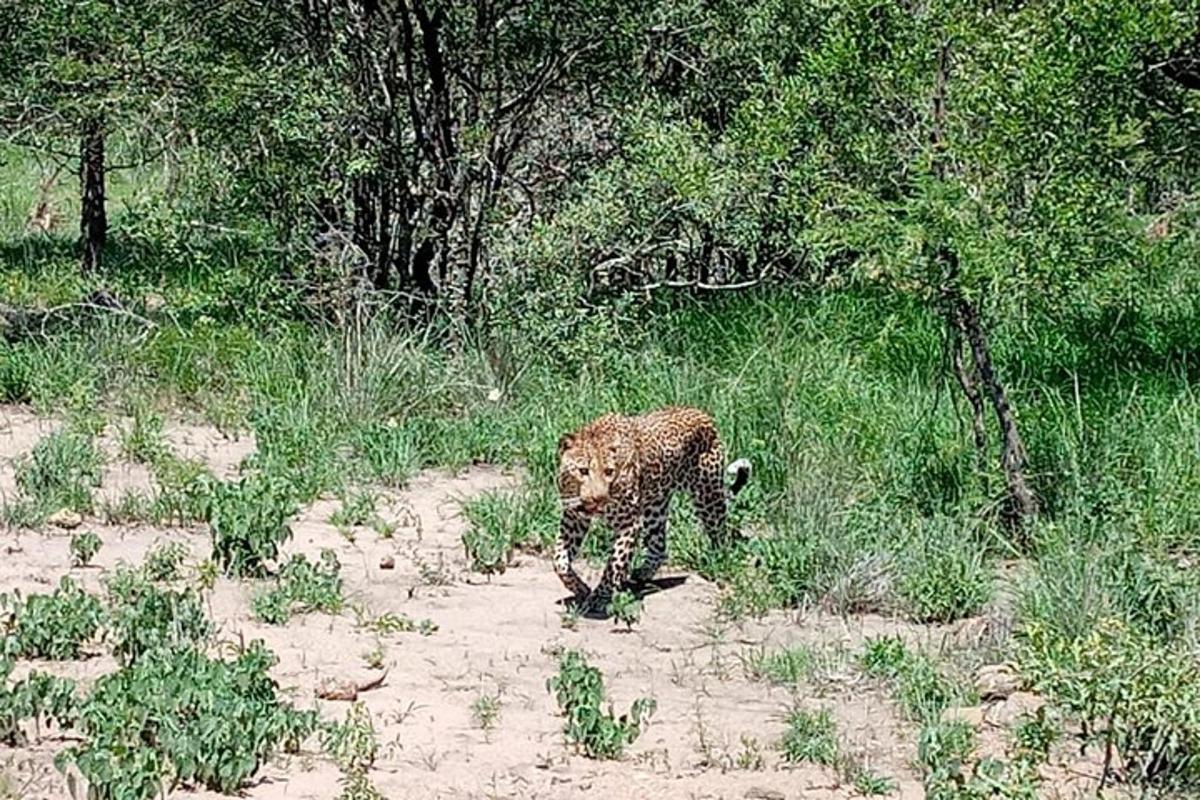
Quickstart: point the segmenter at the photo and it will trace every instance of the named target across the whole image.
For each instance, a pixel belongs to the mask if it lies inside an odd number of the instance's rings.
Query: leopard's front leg
[[[564,509],[561,516],[560,529],[555,548],[554,563],[556,573],[564,585],[574,596],[578,603],[589,596],[590,589],[573,568],[572,564],[591,524],[591,517],[575,509]]]
[[[633,555],[641,536],[643,521],[640,513],[630,512],[615,517],[610,520],[615,536],[612,553],[600,580],[597,586],[588,598],[585,610],[590,613],[604,613],[614,592],[624,587],[628,580]]]

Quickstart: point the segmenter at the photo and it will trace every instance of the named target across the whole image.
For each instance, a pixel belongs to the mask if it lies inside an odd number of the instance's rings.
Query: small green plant
[[[72,536],[69,545],[73,565],[81,567],[88,566],[101,548],[103,543],[99,536],[93,532],[87,531]]]
[[[879,637],[869,637],[866,642],[864,651],[860,659],[860,664],[865,673],[875,678],[886,679],[896,678],[909,664],[910,654],[903,641],[897,636],[881,636]]]
[[[388,634],[416,632],[423,636],[430,635],[438,630],[438,626],[429,619],[424,619],[416,621],[406,615],[389,612],[373,617],[369,616],[365,609],[355,608],[358,627],[384,635]]]
[[[634,701],[628,714],[615,719],[611,705],[603,711],[604,697],[603,679],[600,670],[588,664],[582,652],[571,649],[560,654],[558,674],[548,680],[547,687],[556,697],[560,709],[566,718],[564,730],[567,741],[589,757],[599,759],[615,759],[620,757],[625,747],[635,741],[656,705],[653,699],[643,698]]]
[[[196,584],[201,591],[211,591],[214,587],[219,574],[219,570],[215,561],[211,559],[205,559],[196,566]]]
[[[103,606],[96,597],[85,592],[71,579],[64,576],[53,594],[31,594],[21,602],[19,594],[0,594],[0,608],[9,612],[3,623],[3,649],[0,656],[20,658],[39,658],[55,660],[69,660],[79,658],[84,645],[96,635],[104,620]]]
[[[377,646],[363,655],[363,660],[368,668],[374,670],[379,670],[383,669],[385,661],[385,653],[381,644]]]
[[[365,469],[366,476],[387,486],[402,487],[417,473],[420,465],[420,454],[411,432],[402,427],[386,423],[374,423],[361,428],[355,446],[356,452]]]
[[[8,684],[13,665],[10,660],[0,657],[0,743],[10,746],[16,746],[22,743],[21,721],[34,720],[40,725],[42,719],[56,723],[60,728],[70,728],[78,718],[79,703],[74,681],[36,671],[32,672],[21,680]],[[21,796],[14,793],[13,798]]]
[[[368,773],[377,757],[379,745],[371,714],[361,701],[355,701],[348,710],[344,722],[325,725],[322,734],[323,749],[334,760],[342,774],[340,783],[342,788],[337,800],[384,800],[382,796],[369,780]]]
[[[472,716],[478,726],[486,732],[490,732],[499,720],[502,704],[499,694],[485,694],[481,693],[471,705]]]
[[[780,685],[795,686],[807,678],[812,672],[814,659],[811,651],[803,646],[799,646],[768,653],[762,648],[751,652],[742,659],[746,674],[752,680],[764,680]]]
[[[261,642],[253,642],[232,661],[214,660],[193,648],[151,650],[131,664],[98,679],[80,710],[78,727],[84,742],[65,751],[56,759],[60,767],[73,763],[88,782],[91,796],[103,800],[152,800],[162,794],[164,779],[183,785],[195,784],[226,794],[234,793],[278,750],[294,752],[319,722],[314,711],[298,711],[278,699],[275,683],[267,672],[276,660]]]
[[[763,770],[765,762],[761,747],[757,739],[743,734],[740,738],[741,748],[734,761],[736,767],[741,770],[754,771]]]
[[[178,578],[179,570],[189,553],[187,546],[179,542],[168,542],[161,544],[157,544],[147,553],[143,566],[143,573],[148,580],[155,581],[169,581]]]
[[[106,585],[109,597],[109,634],[114,654],[125,664],[131,664],[150,652],[159,649],[171,650],[191,647],[206,640],[212,634],[212,627],[205,613],[200,596],[192,586],[177,590],[160,587],[151,581],[145,569],[139,570],[120,568],[107,578]]]
[[[385,540],[393,539],[399,527],[396,522],[391,522],[378,515],[373,515],[370,519],[368,524],[380,539]]]
[[[161,417],[148,408],[139,405],[134,411],[130,427],[123,432],[121,439],[121,451],[123,456],[138,463],[153,464],[160,460],[168,451],[167,447],[163,439],[163,421]]]
[[[923,526],[918,541],[905,550],[897,590],[915,620],[923,622],[950,622],[977,612],[991,597],[993,576],[983,556],[984,550],[955,528],[951,520],[944,523],[936,522]]]
[[[206,482],[201,508],[212,532],[213,558],[227,575],[235,577],[259,577],[265,572],[266,562],[277,558],[280,546],[292,535],[286,520],[295,512],[296,505],[286,480],[255,473],[236,482]]]
[[[329,519],[330,523],[339,528],[344,528],[367,525],[375,514],[377,501],[375,495],[367,492],[357,491],[343,497],[342,506],[332,513]]]
[[[1043,763],[1048,759],[1052,746],[1061,736],[1061,728],[1049,717],[1046,705],[1038,707],[1035,713],[1022,715],[1013,729],[1013,748],[1017,756],[1036,764]]]
[[[538,549],[553,541],[556,531],[555,527],[557,499],[553,491],[525,490],[520,492],[490,492],[482,494],[463,505],[463,512],[469,524],[461,539],[473,570],[486,574],[502,573],[506,570],[514,551],[519,548]]]
[[[561,627],[568,630],[576,630],[582,615],[580,608],[574,604],[570,604],[559,614]]]
[[[890,794],[896,790],[896,782],[889,777],[864,769],[855,774],[853,783],[855,790],[864,796],[880,796]]]
[[[1031,800],[1039,796],[1037,791],[1040,778],[1035,764],[1019,756],[1011,760],[988,757],[975,761],[975,732],[970,725],[961,721],[948,721],[927,725],[921,732],[918,744],[918,759],[925,773],[925,795],[933,800],[984,800],[995,797]]]
[[[633,625],[640,621],[642,606],[641,602],[630,590],[620,590],[613,594],[607,606],[607,611],[616,621],[624,624],[627,631],[632,629]]]
[[[24,497],[24,504],[16,504],[13,512],[27,521],[42,522],[51,514],[63,508],[81,514],[91,512],[93,503],[92,492],[100,483],[103,460],[90,435],[68,428],[51,434],[39,441],[28,457],[18,460],[16,466],[16,482]],[[14,523],[22,519],[9,519]]]
[[[932,774],[959,768],[970,760],[976,746],[974,729],[966,722],[958,720],[929,724],[921,730],[918,742],[918,760],[922,766]]]
[[[869,638],[860,660],[860,667],[869,675],[892,683],[897,701],[910,719],[928,722],[938,719],[951,702],[965,695],[964,691],[942,673],[932,659],[925,653],[909,651],[898,637]]]
[[[792,763],[808,762],[828,766],[837,766],[839,755],[839,745],[834,721],[828,708],[816,713],[801,709],[795,709],[789,713],[786,722],[787,728],[779,744],[785,760]]]
[[[341,566],[333,550],[326,549],[321,552],[319,561],[313,564],[302,554],[293,555],[280,571],[275,588],[257,594],[252,601],[252,610],[259,619],[270,624],[283,624],[295,613],[321,612],[335,614],[343,607]]]

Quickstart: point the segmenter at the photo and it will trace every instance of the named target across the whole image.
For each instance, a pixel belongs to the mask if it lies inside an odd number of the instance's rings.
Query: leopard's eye
[[[615,469],[611,466],[605,468],[604,472],[605,476],[611,478],[615,473]]]
[[[578,469],[580,476],[586,477],[588,473],[588,467],[584,466],[585,467],[579,467]]]

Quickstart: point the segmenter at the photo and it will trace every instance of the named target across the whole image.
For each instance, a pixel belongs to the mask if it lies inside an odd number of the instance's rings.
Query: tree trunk
[[[992,405],[1001,434],[1001,464],[1006,480],[1008,496],[1005,505],[1005,516],[1011,527],[1021,527],[1037,513],[1037,503],[1025,477],[1026,454],[1011,403],[994,369],[985,332],[977,308],[960,295],[955,298],[955,312],[959,319],[974,361],[975,369]]]
[[[81,268],[86,274],[101,268],[103,250],[107,235],[107,223],[105,197],[105,137],[103,120],[97,116],[84,121],[81,137],[80,155],[81,212],[80,229]]]
[[[954,312],[953,318],[948,325],[950,353],[953,371],[960,387],[967,399],[971,410],[971,421],[973,438],[976,450],[976,467],[982,466],[982,460],[986,455],[987,444],[984,401],[978,387],[978,370],[968,369],[963,359],[963,341],[965,333],[960,315]]]

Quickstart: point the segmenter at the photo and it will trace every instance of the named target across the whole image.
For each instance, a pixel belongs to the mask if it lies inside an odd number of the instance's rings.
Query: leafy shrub
[[[904,550],[897,590],[915,620],[925,622],[949,622],[977,612],[992,595],[992,577],[979,546],[971,537],[956,529],[951,520],[944,523],[935,521],[921,526],[915,541]]]
[[[896,678],[907,666],[911,656],[902,639],[898,636],[880,636],[878,637],[869,637],[866,642],[864,651],[860,659],[860,666],[870,676],[883,679]]]
[[[188,548],[180,542],[169,542],[154,546],[147,554],[142,569],[143,573],[148,580],[155,581],[166,581],[173,580],[178,577],[179,569],[189,553]]]
[[[564,731],[567,741],[583,751],[587,757],[599,759],[615,759],[620,757],[625,747],[637,739],[645,721],[654,711],[655,703],[652,699],[642,698],[635,700],[628,714],[614,719],[611,704],[606,712],[602,710],[604,699],[603,679],[600,670],[588,664],[584,655],[579,650],[568,650],[560,655],[558,675],[548,680],[547,687],[556,697],[560,709],[566,717]]]
[[[1035,690],[1046,695],[1082,721],[1094,739],[1113,752],[1137,780],[1148,782],[1170,779],[1193,782],[1200,778],[1200,680],[1192,654],[1177,645],[1164,643],[1120,620],[1104,619],[1089,635],[1067,640],[1036,621],[1030,622],[1018,633],[1018,663]]]
[[[80,710],[78,728],[85,742],[66,751],[58,759],[60,766],[73,762],[86,779],[96,800],[152,800],[160,795],[165,778],[184,785],[195,784],[227,794],[236,792],[278,749],[293,750],[318,726],[314,711],[299,711],[277,699],[276,686],[268,673],[275,656],[256,640],[233,661],[214,660],[193,648],[150,650],[139,660],[99,679]]]
[[[190,587],[178,590],[161,588],[150,581],[146,571],[124,568],[116,571],[106,582],[110,600],[109,625],[114,654],[125,664],[133,663],[151,651],[159,649],[171,650],[192,646],[211,635],[212,627],[205,613],[200,596]]]
[[[144,407],[139,406],[134,412],[130,428],[124,432],[121,441],[121,451],[124,456],[138,463],[153,464],[169,452],[163,440],[163,422],[161,417]]]
[[[103,609],[99,600],[81,589],[69,577],[62,577],[58,589],[51,594],[31,594],[21,604],[18,596],[0,595],[0,608],[13,609],[4,624],[4,655],[11,657],[67,660],[79,658],[83,645],[97,633],[104,619]]]
[[[343,499],[342,506],[330,516],[330,523],[338,527],[349,527],[365,525],[370,521],[376,510],[376,498],[372,493],[360,491],[348,494]]]
[[[0,659],[0,742],[15,747],[20,739],[20,724],[23,720],[48,718],[65,728],[73,725],[78,713],[78,702],[73,681],[44,673],[34,671],[25,678],[10,685],[6,683],[12,671],[12,662],[5,659]]]
[[[367,477],[391,487],[403,487],[418,470],[420,463],[420,454],[413,436],[406,428],[380,423],[366,425],[359,429],[355,445],[356,454],[364,466]]]
[[[815,713],[801,709],[795,709],[789,713],[786,722],[787,728],[779,744],[785,760],[792,763],[808,762],[828,766],[835,766],[839,757],[839,747],[834,720],[828,709]]]
[[[255,473],[236,482],[210,482],[204,504],[204,516],[211,528],[213,543],[213,558],[228,576],[250,577],[263,575],[265,562],[276,558],[281,544],[292,536],[287,520],[296,511],[296,504],[286,482],[281,479]]]
[[[370,782],[368,772],[374,762],[378,752],[378,741],[369,711],[361,701],[355,701],[349,708],[344,722],[324,725],[322,733],[323,749],[334,760],[342,774],[340,780],[342,791],[337,800],[383,800],[383,796]]]
[[[1040,778],[1034,763],[1019,756],[1010,760],[991,757],[974,761],[976,743],[974,728],[962,721],[948,721],[928,725],[921,731],[918,744],[918,759],[925,773],[925,795],[932,800],[984,800],[997,797],[1018,800],[1035,800],[1039,795],[1037,791]]]
[[[256,595],[252,602],[254,614],[261,620],[270,624],[284,624],[294,612],[305,613],[316,611],[335,614],[341,610],[343,603],[340,564],[333,550],[326,549],[321,552],[319,563],[314,564],[301,554],[293,555],[280,571],[274,588]]]
[[[356,606],[357,625],[361,628],[369,630],[379,634],[418,632],[422,637],[430,635],[438,630],[438,626],[429,619],[423,619],[418,622],[405,615],[392,612],[386,612],[375,617],[369,617],[364,609]]]
[[[55,511],[65,508],[80,513],[86,513],[92,510],[92,490],[100,485],[102,458],[94,443],[93,438],[85,433],[68,428],[45,437],[38,442],[29,456],[18,461],[16,467],[16,481],[39,521]]]
[[[88,566],[102,547],[102,540],[92,531],[72,535],[69,545],[73,566]]]

